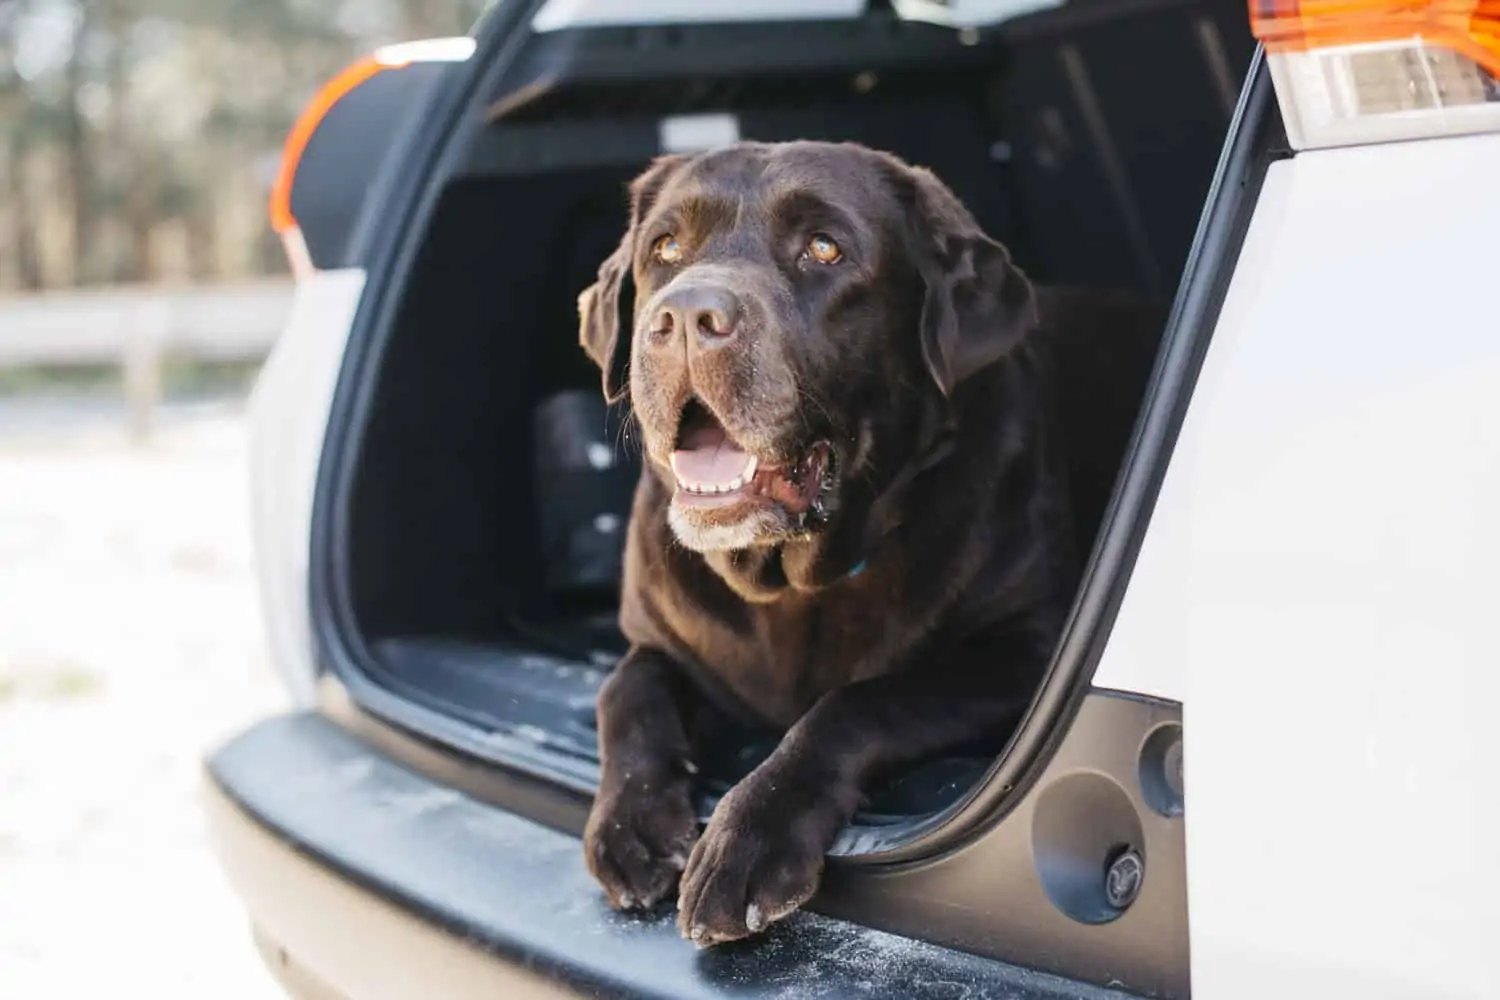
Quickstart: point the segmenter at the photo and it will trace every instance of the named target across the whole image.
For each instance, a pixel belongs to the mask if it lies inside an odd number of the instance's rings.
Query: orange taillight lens
[[[291,207],[291,192],[298,165],[310,139],[329,111],[345,96],[375,75],[392,67],[371,56],[356,61],[326,83],[305,107],[290,131],[284,145],[280,166],[271,192],[269,211],[272,226],[279,233],[284,233],[297,225]]]
[[[325,123],[333,124],[332,113],[348,98],[368,82],[386,71],[398,72],[418,64],[465,62],[475,53],[476,41],[472,36],[461,36],[424,39],[384,46],[349,65],[323,85],[303,109],[287,136],[269,200],[270,223],[283,242],[295,275],[301,276],[315,269],[302,229],[293,211],[293,191],[309,144]],[[369,112],[354,115],[354,121],[364,123],[353,131],[357,139],[367,143],[374,157],[383,151],[378,144],[389,136],[380,132],[381,123],[394,127],[401,109],[410,104],[406,97],[395,96],[388,89],[380,100],[390,99],[383,122],[375,121]],[[343,179],[355,184],[368,184],[369,174],[355,170],[352,178],[346,173]],[[345,142],[351,130],[334,128],[335,133]],[[407,96],[421,92],[409,89],[403,92]]]
[[[1264,45],[1292,145],[1299,149],[1500,131],[1500,0],[1249,0],[1252,30]]]
[[[1494,76],[1500,76],[1500,0],[1249,0],[1252,31],[1269,52],[1299,51],[1419,38],[1429,45],[1442,46],[1467,57]]]

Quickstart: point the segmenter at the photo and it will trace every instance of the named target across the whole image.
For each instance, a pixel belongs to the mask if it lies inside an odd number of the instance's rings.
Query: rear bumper
[[[212,847],[246,907],[271,969],[294,996],[308,1000],[406,1000],[414,996],[528,999],[581,995],[719,1000],[761,997],[994,997],[1009,1000],[1121,1000],[1121,994],[804,913],[777,927],[766,941],[698,952],[679,937],[670,916],[638,920],[608,910],[584,869],[577,839],[484,804],[400,767],[315,712],[269,719],[237,738],[210,758],[205,796]]]
[[[256,945],[273,976],[294,1000],[409,1000],[418,997],[554,1000],[577,995],[530,971],[522,963],[500,959],[479,945],[393,902],[376,891],[338,873],[259,822],[214,783],[210,781],[204,797],[215,852],[250,915]]]

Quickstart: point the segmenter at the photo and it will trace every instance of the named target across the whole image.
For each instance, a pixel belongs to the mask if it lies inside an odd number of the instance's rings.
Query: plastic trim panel
[[[810,914],[796,914],[759,943],[699,951],[680,938],[670,915],[644,919],[609,911],[583,867],[578,840],[493,808],[402,769],[314,712],[267,719],[217,752],[207,764],[212,782],[240,807],[299,853],[492,953],[497,963],[510,963],[590,995],[714,1000],[782,997],[989,997],[1007,1000],[1127,1000],[1125,995]],[[262,892],[295,891],[295,884],[268,878],[252,887]],[[369,953],[369,962],[400,964],[395,946]],[[317,969],[318,956],[303,955],[302,960]]]

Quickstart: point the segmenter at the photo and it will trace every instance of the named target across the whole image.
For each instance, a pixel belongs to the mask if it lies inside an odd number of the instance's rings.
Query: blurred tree
[[[0,248],[9,248],[9,267],[0,266],[0,287],[9,284],[29,289],[41,288],[43,279],[34,223],[26,195],[26,166],[29,137],[41,131],[34,119],[36,111],[28,100],[25,85],[16,64],[17,42],[24,6],[21,0],[0,0],[0,127],[0,196]],[[0,265],[6,264],[5,258],[0,256]]]
[[[115,281],[214,280],[279,270],[285,265],[265,223],[265,200],[286,131],[315,89],[357,55],[385,42],[464,32],[488,0],[0,0],[0,290]]]

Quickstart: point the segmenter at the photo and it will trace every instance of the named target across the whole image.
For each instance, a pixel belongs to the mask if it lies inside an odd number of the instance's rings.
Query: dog
[[[629,401],[645,458],[626,539],[619,624],[631,648],[603,684],[597,706],[602,776],[583,839],[586,864],[615,909],[650,909],[677,891],[679,928],[701,947],[748,937],[800,908],[818,889],[826,854],[874,779],[937,752],[1012,731],[1040,683],[1079,581],[1079,548],[1048,328],[1068,328],[1087,344],[1108,331],[1110,314],[1039,290],[933,173],[855,143],[736,144],[730,148],[658,158],[631,184],[628,231],[579,299],[580,339],[612,401]],[[783,733],[774,751],[721,799],[701,836],[694,801],[701,742],[731,720],[763,723]],[[1131,329],[1160,331],[1155,315]]]

